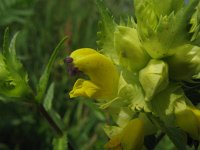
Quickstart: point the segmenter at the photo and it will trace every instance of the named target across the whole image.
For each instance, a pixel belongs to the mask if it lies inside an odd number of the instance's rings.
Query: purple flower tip
[[[66,57],[64,60],[65,63],[72,63],[73,62],[73,58],[69,57]]]

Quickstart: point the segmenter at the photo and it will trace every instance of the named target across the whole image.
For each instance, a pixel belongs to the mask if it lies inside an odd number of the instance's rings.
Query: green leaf
[[[10,43],[9,47],[5,52],[4,56],[6,57],[6,64],[8,65],[9,69],[9,71],[14,72],[18,72],[21,77],[27,82],[28,80],[26,71],[24,69],[22,64],[17,57],[15,48],[17,37],[19,33],[16,33],[13,37]]]
[[[53,150],[68,150],[68,146],[67,143],[68,145],[67,136],[65,133],[64,135],[59,137],[55,137],[53,140]]]
[[[53,120],[62,131],[64,130],[65,126],[59,114],[53,109],[49,110],[47,110],[48,114],[50,115]]]
[[[47,64],[43,73],[41,77],[40,78],[37,88],[37,94],[36,99],[38,102],[42,101],[43,98],[46,90],[49,79],[50,74],[53,64],[54,63],[59,51],[61,48],[61,47],[65,41],[68,37],[64,37],[59,43],[54,50],[49,60],[48,64]]]
[[[3,52],[4,54],[7,50],[8,52],[9,44],[9,28],[7,27],[4,32],[3,46]]]
[[[129,16],[125,18],[120,18],[119,25],[120,26],[124,26],[132,28],[136,28],[137,25],[133,17]]]
[[[13,72],[18,72],[21,77],[26,81],[28,80],[27,78],[27,74],[24,69],[22,64],[17,57],[15,48],[16,42],[19,32],[16,33],[13,37],[10,43],[9,42],[9,29],[7,28],[5,32],[4,38],[3,49],[3,54],[5,58],[6,66],[7,64],[8,68],[9,71],[15,73]]]
[[[149,21],[154,18],[151,18],[153,14],[158,18],[161,16],[169,15],[173,10],[175,13],[183,6],[184,2],[184,0],[163,0],[161,4],[159,0],[134,0],[134,4],[136,13],[136,17],[139,19],[146,18],[148,23]]]
[[[196,6],[196,11],[193,15],[190,21],[191,25],[192,25],[190,29],[190,31],[193,35],[191,39],[192,44],[194,44],[200,46],[199,42],[200,44],[200,1],[197,7]]]
[[[102,53],[103,53],[109,57],[116,63],[118,63],[117,54],[117,53],[114,48],[114,33],[116,25],[113,18],[110,13],[108,9],[105,7],[104,2],[103,0],[96,0],[96,4],[99,10],[99,11],[101,18],[101,22],[99,23],[100,27],[100,31],[97,34],[98,38],[99,36],[99,41],[97,41],[97,43],[102,49]]]
[[[45,97],[44,100],[43,104],[45,109],[48,110],[50,110],[52,107],[52,102],[54,95],[54,83],[52,83],[49,87],[49,88]]]
[[[178,11],[174,16],[174,19],[172,14],[172,20],[167,23],[170,25],[171,23],[171,26],[169,26],[171,29],[172,30],[168,30],[167,25],[166,27],[163,23],[163,27],[161,26],[157,28],[162,30],[162,28],[165,29],[161,32],[164,33],[159,36],[162,37],[163,37],[163,43],[165,46],[170,45],[167,47],[171,48],[183,43],[189,43],[191,36],[188,29],[190,26],[189,22],[191,18],[195,11],[195,7],[198,5],[199,1],[200,0],[191,0],[190,3]],[[166,42],[166,44],[164,40],[168,41]],[[167,38],[164,38],[165,37]]]
[[[150,36],[154,31],[158,23],[158,19],[159,19],[153,6],[153,1],[151,0],[134,0],[134,7],[135,13],[137,20],[137,28],[138,32],[140,35],[141,39],[145,39],[145,38]]]
[[[4,80],[8,75],[9,77],[9,71],[7,70],[7,66],[5,62],[5,58],[2,54],[1,52],[0,54],[0,81]]]
[[[163,0],[162,3],[158,0],[153,0],[155,11],[156,9],[156,14],[159,16],[163,15],[162,16],[168,15],[172,12],[174,11],[175,13],[183,6],[184,2],[184,0]]]

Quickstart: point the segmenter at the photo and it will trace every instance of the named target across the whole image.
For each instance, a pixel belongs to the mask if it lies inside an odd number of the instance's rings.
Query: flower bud
[[[145,92],[146,100],[149,100],[155,95],[166,88],[169,82],[168,77],[168,67],[166,63],[160,60],[156,60],[152,59],[147,65],[146,67],[139,72],[139,80]]]
[[[123,66],[129,70],[134,71],[136,71],[144,67],[146,64],[148,60],[148,56],[146,52],[142,48],[140,40],[139,41],[137,30],[133,28],[122,26],[118,26],[117,29],[114,34],[114,45],[116,50],[117,50],[120,62]]]
[[[137,118],[132,120],[125,126],[123,130],[122,135],[121,143],[124,150],[140,150],[142,148],[144,137],[144,125],[143,121]]]
[[[168,63],[169,67],[169,72],[170,78],[177,80],[190,80],[192,77],[200,72],[200,47],[195,46],[191,45],[183,45],[173,50],[177,52],[176,53],[167,59],[166,59]]]
[[[186,108],[181,110],[181,109],[176,110],[176,122],[179,127],[190,135],[193,139],[198,140],[200,140],[200,110],[198,110],[198,109],[187,106]]]

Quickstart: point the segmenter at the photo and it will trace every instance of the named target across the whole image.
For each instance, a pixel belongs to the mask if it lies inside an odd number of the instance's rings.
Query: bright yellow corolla
[[[200,140],[200,110],[196,109],[197,108],[190,107],[188,106],[187,108],[183,110],[176,113],[176,121],[178,126],[183,130],[189,134],[192,138],[196,140]]]
[[[104,146],[108,149],[117,150],[139,150],[141,149],[143,145],[144,135],[144,125],[143,121],[137,118],[132,120],[124,127],[124,128],[120,134],[116,135],[110,139],[110,141]]]
[[[118,91],[118,87],[119,75],[117,70],[115,66],[110,59],[94,50],[89,48],[81,48],[83,49],[74,50],[76,51],[72,52],[70,56],[73,60],[73,65],[89,77],[90,80],[80,79],[77,80],[71,92],[70,91],[70,96],[71,98],[81,96],[93,98],[98,99],[111,99],[115,97]]]

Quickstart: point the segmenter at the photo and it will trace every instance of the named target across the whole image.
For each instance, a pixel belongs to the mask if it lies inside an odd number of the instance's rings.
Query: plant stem
[[[52,118],[49,114],[45,109],[43,106],[44,105],[39,104],[41,105],[38,105],[38,108],[40,112],[43,116],[48,122],[49,124],[55,131],[59,136],[62,136],[63,135],[63,131],[62,130]]]

